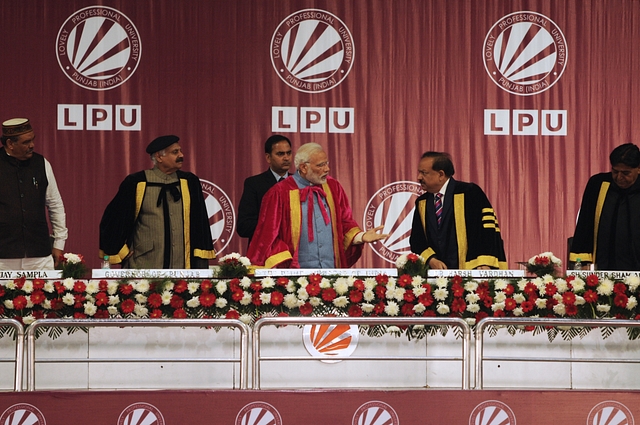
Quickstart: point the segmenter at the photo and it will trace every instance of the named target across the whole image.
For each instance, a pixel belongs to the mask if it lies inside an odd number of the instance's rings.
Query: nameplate
[[[640,272],[636,271],[601,271],[579,270],[567,270],[566,273],[567,276],[577,276],[583,278],[583,279],[590,275],[596,275],[599,280],[606,279],[617,280],[621,280],[627,277],[633,276],[640,277]]]
[[[346,276],[369,277],[374,277],[381,274],[392,277],[396,277],[398,274],[396,268],[372,269],[337,268],[339,269],[256,269],[254,276],[257,277],[282,276],[307,276],[313,274],[317,274],[323,276]]]
[[[92,269],[92,276],[93,279],[153,279],[200,279],[213,277],[213,270],[209,269]]]
[[[62,278],[62,270],[5,270],[0,272],[0,279],[6,280],[10,280],[23,278],[30,279],[58,279]]]
[[[429,269],[427,276],[430,278],[441,278],[439,277],[450,278],[456,276],[472,278],[523,278],[525,275],[525,271],[517,269],[511,270],[499,270],[495,269],[489,270],[469,270],[451,269],[443,270]]]

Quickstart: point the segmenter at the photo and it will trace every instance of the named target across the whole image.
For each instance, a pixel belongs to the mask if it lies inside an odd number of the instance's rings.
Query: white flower
[[[243,289],[247,289],[251,286],[252,282],[251,279],[246,276],[244,276],[240,281],[240,285]]]
[[[228,303],[228,302],[225,298],[217,297],[215,303],[216,308],[220,308],[221,309],[226,307]]]
[[[275,285],[275,283],[274,279],[270,277],[265,277],[261,282],[261,286],[266,289],[273,288]]]
[[[99,290],[99,282],[94,280],[91,280],[87,282],[85,292],[88,294],[96,294]]]
[[[240,256],[238,260],[243,266],[247,267],[251,266],[251,264],[250,260],[246,257],[244,256]]]
[[[613,292],[614,282],[609,279],[605,279],[601,281],[596,290],[596,292],[600,295],[608,296],[612,294]]]
[[[397,303],[393,301],[389,301],[385,307],[384,310],[387,315],[392,316],[397,316],[399,312],[399,307]]]
[[[550,274],[545,274],[542,278],[544,283],[551,283],[555,281],[555,277]]]
[[[338,296],[340,297],[336,297],[333,301],[333,305],[334,305],[339,308],[342,308],[347,306],[349,302],[347,297],[345,296]]]
[[[52,281],[46,281],[44,285],[43,290],[48,293],[53,293],[55,290],[55,286]]]
[[[546,305],[547,305],[546,299],[542,298],[537,298],[535,302],[536,307],[539,309],[546,309]]]
[[[493,303],[491,307],[493,312],[494,311],[504,310],[505,306],[505,303],[503,302],[499,302],[501,303]]]
[[[629,296],[628,301],[625,309],[632,310],[638,305],[638,302],[635,296],[631,295],[633,296]]]
[[[417,286],[412,289],[413,294],[417,297],[418,297],[426,293],[426,288],[422,286]]]
[[[467,304],[466,310],[472,313],[476,313],[480,311],[480,306],[476,303],[471,303]]]
[[[71,306],[75,304],[75,297],[71,294],[67,293],[69,294],[65,294],[62,298],[63,303],[66,305]]]
[[[586,303],[585,299],[581,296],[576,295],[575,303],[573,304],[578,305],[584,305]]]
[[[239,303],[242,305],[249,305],[252,301],[252,296],[249,292],[245,291],[243,291],[243,296]]]
[[[398,287],[393,291],[393,299],[400,302],[404,300],[404,295],[406,291],[404,288]],[[390,290],[386,293],[389,294]],[[389,298],[388,295],[387,298]]]
[[[599,312],[608,313],[610,310],[610,306],[605,304],[599,304],[596,306],[596,310]]]
[[[302,287],[306,287],[309,283],[306,277],[302,276],[297,279],[297,283]]]
[[[499,290],[502,291],[506,289],[509,282],[503,279],[497,279],[494,284],[495,290]]]
[[[302,288],[302,287],[298,289],[297,294],[298,298],[302,300],[307,300],[309,297],[309,295],[305,288]]]
[[[559,303],[555,305],[554,304],[553,309],[554,313],[559,314],[557,315],[564,316],[566,313],[566,308],[564,304],[563,303]]]
[[[555,284],[557,288],[559,293],[561,293],[561,294],[565,292],[569,289],[566,280],[560,278],[555,280]]]
[[[424,278],[421,276],[415,276],[412,278],[412,282],[411,285],[415,288],[421,287],[424,282]]]
[[[477,290],[478,286],[478,285],[477,281],[473,280],[470,280],[464,284],[464,287],[465,291],[470,292],[474,292]]]
[[[338,278],[337,278],[333,286],[335,290],[338,295],[342,295],[346,294],[349,290],[349,286],[346,279],[342,277]]]
[[[535,262],[536,258],[546,258],[550,260],[550,262],[557,266],[561,266],[562,264],[561,260],[557,257],[551,252],[544,252],[542,253],[530,258],[528,262],[529,264],[533,265],[537,264]]]
[[[439,288],[434,290],[433,295],[434,298],[439,301],[445,301],[448,295],[448,291],[444,288],[439,287]]]
[[[23,317],[22,320],[25,325],[28,325],[32,323],[36,320],[34,316],[30,314],[28,315]]]
[[[435,282],[435,283],[438,288],[447,288],[448,284],[448,282],[447,278],[442,277],[438,277]]]
[[[74,287],[75,281],[73,278],[65,278],[62,283],[65,289],[72,291]]]
[[[517,284],[518,289],[520,292],[524,291],[525,288],[529,281],[528,279],[520,279]]]
[[[364,280],[365,289],[368,290],[373,290],[377,285],[375,278],[369,277]]]
[[[476,303],[480,300],[480,296],[476,293],[472,292],[471,293],[467,293],[466,297],[465,295],[465,300],[469,303]]]
[[[172,298],[172,294],[170,291],[166,290],[164,291],[163,291],[161,295],[162,303],[164,305],[169,305]]]
[[[518,307],[513,310],[514,317],[515,316],[523,316],[524,313],[522,308],[520,307]]]
[[[150,285],[148,280],[146,279],[141,279],[136,282],[133,284],[135,290],[140,293],[147,293],[150,289]]]
[[[11,300],[5,300],[4,302],[4,306],[8,309],[14,309],[13,301]]]
[[[317,307],[323,304],[323,300],[321,298],[317,297],[311,297],[308,301],[313,307]]]
[[[239,318],[240,321],[248,325],[251,323],[252,319],[251,315],[247,314],[241,314]]]
[[[17,287],[15,281],[7,281],[5,285],[5,287],[11,290],[15,290]]]
[[[172,281],[166,281],[164,285],[164,289],[167,291],[172,291],[174,289],[175,285],[176,284]]]
[[[30,280],[26,280],[23,285],[22,290],[23,291],[27,294],[29,294],[33,292],[33,282]]]
[[[220,281],[219,280],[215,287],[218,294],[222,295],[227,291],[228,287],[227,282],[223,280]]]
[[[330,280],[324,277],[321,280],[320,285],[319,283],[320,288],[325,289],[329,288],[331,287],[331,283]]]
[[[109,305],[114,306],[118,305],[120,303],[120,299],[118,295],[111,295],[113,296],[109,296],[109,300],[108,301]]]
[[[363,312],[368,313],[372,312],[375,306],[373,304],[367,303],[363,303],[361,306]]]
[[[189,283],[188,281],[187,289],[189,293],[189,294],[193,294],[197,292],[200,288],[200,282],[196,281],[190,281]]]
[[[46,298],[42,304],[42,307],[45,309],[51,309],[51,301],[47,299]]]
[[[576,277],[571,283],[574,292],[580,292],[584,290],[586,286],[585,281],[578,277]]]
[[[84,313],[88,316],[92,316],[97,312],[97,308],[94,303],[89,302],[85,302],[84,305]]]
[[[118,287],[118,282],[114,280],[109,280],[107,284],[107,293],[110,295],[114,295],[117,293]]]
[[[26,309],[27,308],[33,308],[34,304],[32,302],[30,297],[27,297]]]
[[[448,314],[450,312],[450,308],[444,303],[442,302],[437,305],[437,309],[436,310],[439,314],[444,315]]]
[[[640,277],[636,275],[629,275],[624,278],[624,283],[628,285],[629,289],[631,292],[635,292],[640,284]]]
[[[267,293],[263,292],[261,293],[260,294],[260,299],[263,305],[264,304],[270,304],[271,302],[271,293]]]
[[[119,313],[117,307],[113,306],[109,306],[108,308],[107,306],[107,310],[110,316],[118,316]]]
[[[405,254],[401,254],[397,259],[395,263],[395,265],[397,269],[401,269],[404,268],[408,260],[408,256]]]
[[[294,294],[288,294],[284,296],[283,304],[288,308],[291,309],[298,307],[298,299],[296,295]]]
[[[526,301],[526,297],[521,293],[518,293],[514,294],[513,298],[516,302],[516,303],[520,304],[525,301]]]
[[[194,308],[195,308],[201,305],[200,304],[199,297],[196,296],[191,298],[186,302],[187,307]]]
[[[419,303],[418,303],[413,306],[413,311],[419,314],[423,313],[426,309],[426,308],[423,304]]]
[[[373,290],[367,289],[363,292],[363,299],[368,302],[373,301],[375,298],[375,294]]]
[[[466,318],[464,319],[470,326],[474,326],[476,323],[476,319],[474,318]]]
[[[499,303],[503,303],[506,299],[507,298],[504,292],[500,291],[495,293],[494,300]]]
[[[63,256],[66,260],[67,263],[74,264],[80,263],[82,262],[82,258],[79,255],[71,253],[65,253]]]
[[[289,280],[285,288],[286,288],[287,292],[290,293],[294,293],[296,290],[296,285],[293,281]]]
[[[145,306],[138,304],[137,303],[134,307],[134,314],[138,317],[146,317],[148,314],[148,308],[145,307]]]

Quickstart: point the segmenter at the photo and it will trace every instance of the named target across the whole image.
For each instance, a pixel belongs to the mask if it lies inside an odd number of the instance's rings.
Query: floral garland
[[[385,275],[364,278],[352,277],[324,277],[317,274],[295,278],[283,277],[252,278],[248,276],[229,278],[194,280],[150,280],[146,279],[116,280],[82,280],[70,278],[50,281],[23,278],[0,282],[0,317],[16,319],[27,325],[40,318],[234,318],[250,324],[262,316],[324,316],[329,315],[359,317],[461,317],[473,325],[484,317],[523,317],[640,319],[638,304],[640,277],[630,276],[620,279],[599,278],[597,274],[589,273],[580,276],[556,277],[549,274],[542,277],[517,279],[478,279],[462,277],[427,279],[422,276],[403,273],[396,278]],[[444,327],[411,326],[404,329],[392,329],[398,333],[404,333],[410,338],[420,338],[442,331]],[[551,339],[558,333],[557,329],[510,328],[510,332],[521,331],[547,331]],[[583,335],[588,329],[559,331],[566,338]],[[368,329],[369,335],[380,335],[389,331],[386,326]],[[634,339],[640,336],[636,328],[628,330],[629,338]],[[410,263],[420,260],[402,258]]]

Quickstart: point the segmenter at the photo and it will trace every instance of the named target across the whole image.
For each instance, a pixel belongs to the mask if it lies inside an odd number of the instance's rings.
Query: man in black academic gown
[[[410,243],[412,252],[421,255],[432,269],[506,269],[507,265],[497,217],[486,195],[477,184],[453,180],[454,167],[450,156],[446,153],[429,151],[423,154],[418,167],[418,181],[426,192],[416,200]]]
[[[601,173],[592,176],[586,186],[572,243],[569,260],[574,262],[579,259],[586,267],[590,263],[595,263],[598,270],[640,271],[640,178],[640,150],[635,144],[628,143],[616,147],[610,155],[611,172]]]
[[[289,176],[289,171],[292,161],[292,153],[291,142],[287,137],[280,135],[273,135],[266,140],[264,147],[266,161],[270,167],[263,173],[246,178],[244,182],[244,190],[238,208],[238,214],[237,233],[242,237],[251,239],[255,230],[258,220],[262,199],[266,192],[279,181],[284,179]]]

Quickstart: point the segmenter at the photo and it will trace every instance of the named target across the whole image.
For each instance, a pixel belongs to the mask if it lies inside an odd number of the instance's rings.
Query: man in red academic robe
[[[269,268],[279,267],[302,268],[347,268],[353,266],[362,253],[363,244],[385,239],[389,235],[377,233],[383,226],[363,232],[353,219],[352,212],[344,190],[338,181],[328,176],[330,170],[327,155],[321,146],[315,143],[308,143],[299,148],[295,157],[296,173],[270,189],[263,198],[258,224],[246,255],[254,265]]]

